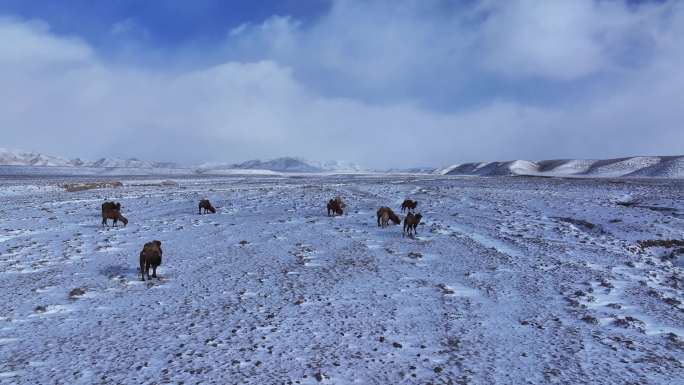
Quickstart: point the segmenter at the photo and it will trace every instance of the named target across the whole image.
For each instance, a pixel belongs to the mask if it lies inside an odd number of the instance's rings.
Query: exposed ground
[[[542,178],[350,177],[300,178],[264,177],[201,179],[174,178],[177,184],[140,179],[123,180],[125,187],[67,192],[60,186],[88,179],[0,179],[0,383],[203,383],[526,384],[674,384],[684,379],[684,277],[683,272],[684,206],[682,181],[572,180]],[[374,211],[383,204],[397,209],[405,197],[417,199],[424,220],[415,239],[403,238],[399,226],[378,229]],[[138,254],[145,241],[161,240],[164,254],[158,280],[143,283],[137,270]],[[101,228],[98,208],[105,199],[119,200],[130,223],[126,228]],[[346,198],[349,211],[343,217],[326,218],[325,201],[338,194]],[[206,196],[218,207],[217,215],[197,215],[197,201]]]

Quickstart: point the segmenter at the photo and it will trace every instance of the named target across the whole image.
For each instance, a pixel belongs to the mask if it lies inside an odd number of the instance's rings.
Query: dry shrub
[[[116,188],[123,187],[123,184],[119,181],[104,181],[100,182],[92,182],[70,183],[62,185],[67,192],[75,192],[93,189],[110,188]]]

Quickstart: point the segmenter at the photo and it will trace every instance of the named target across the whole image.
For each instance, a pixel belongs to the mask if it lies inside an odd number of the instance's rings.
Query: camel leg
[[[157,266],[155,264],[153,267],[152,265],[153,272],[152,276],[153,278],[157,278],[156,271]]]
[[[143,252],[141,252],[140,255],[140,269],[141,277],[142,281],[145,281],[145,275],[144,277],[145,271],[145,258]]]

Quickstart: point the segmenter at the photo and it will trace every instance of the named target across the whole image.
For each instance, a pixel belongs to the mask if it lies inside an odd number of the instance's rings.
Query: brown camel
[[[102,224],[103,226],[107,225],[107,220],[112,218],[113,222],[113,226],[117,226],[117,221],[121,220],[120,221],[124,223],[124,226],[126,226],[128,222],[127,218],[123,217],[120,212],[121,207],[121,203],[111,202],[106,202],[101,205],[102,215]]]
[[[388,207],[380,207],[377,211],[377,222],[379,227],[385,227],[389,225],[390,220],[396,224],[401,224],[401,219]]]
[[[344,204],[340,199],[339,201],[336,197],[336,199],[330,199],[328,203],[327,202],[327,207],[328,217],[329,215],[330,217],[332,212],[332,216],[338,215],[343,215],[343,206],[340,206]]]
[[[423,216],[419,213],[416,214],[410,213],[404,219],[403,233],[406,234],[407,232],[409,237],[417,234],[417,225],[419,224]]]
[[[202,209],[204,209],[204,213],[211,212],[211,213],[215,213],[216,211],[214,207],[213,207],[208,199],[201,199],[199,203],[199,214],[202,214]]]
[[[149,281],[150,277],[149,270],[151,266],[153,271],[152,276],[153,278],[157,278],[156,272],[156,268],[161,264],[162,258],[161,241],[155,240],[145,244],[142,251],[140,253],[140,265],[141,277],[144,282],[146,274]]]
[[[417,206],[418,202],[413,200],[407,199],[405,199],[401,205],[401,212],[403,212],[406,210],[410,211],[408,212],[414,211]]]

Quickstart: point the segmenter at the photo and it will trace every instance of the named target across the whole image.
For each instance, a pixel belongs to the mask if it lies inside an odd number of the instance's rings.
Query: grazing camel
[[[120,212],[121,207],[121,203],[110,202],[106,202],[101,205],[102,215],[102,222],[103,228],[107,223],[108,218],[113,220],[113,225],[117,227],[117,221],[121,220],[120,221],[124,223],[124,226],[126,226],[128,222],[127,218],[123,217]]]
[[[146,243],[140,253],[140,263],[141,279],[145,282],[145,275],[147,275],[148,280],[150,279],[149,270],[151,266],[153,271],[152,276],[153,278],[157,278],[156,272],[156,268],[161,264],[162,258],[161,242],[155,239],[154,241]]]
[[[404,220],[403,232],[404,234],[408,233],[408,236],[411,237],[417,234],[417,225],[419,225],[422,218],[422,215],[419,213],[415,214],[409,213]]]
[[[331,216],[331,212],[333,217],[336,215],[343,215],[343,207],[344,203],[340,200],[336,199],[330,199],[328,203],[327,204],[327,208],[328,216]]]
[[[199,203],[199,214],[202,214],[202,209],[204,209],[204,213],[210,212],[214,214],[217,210],[213,207],[208,199],[201,199]]]
[[[389,225],[390,220],[396,224],[401,224],[401,219],[388,207],[380,207],[377,211],[377,222],[379,227],[385,227]]]
[[[403,212],[406,210],[410,211],[408,212],[414,211],[417,206],[418,202],[413,200],[407,199],[405,199],[401,205],[401,212]]]

